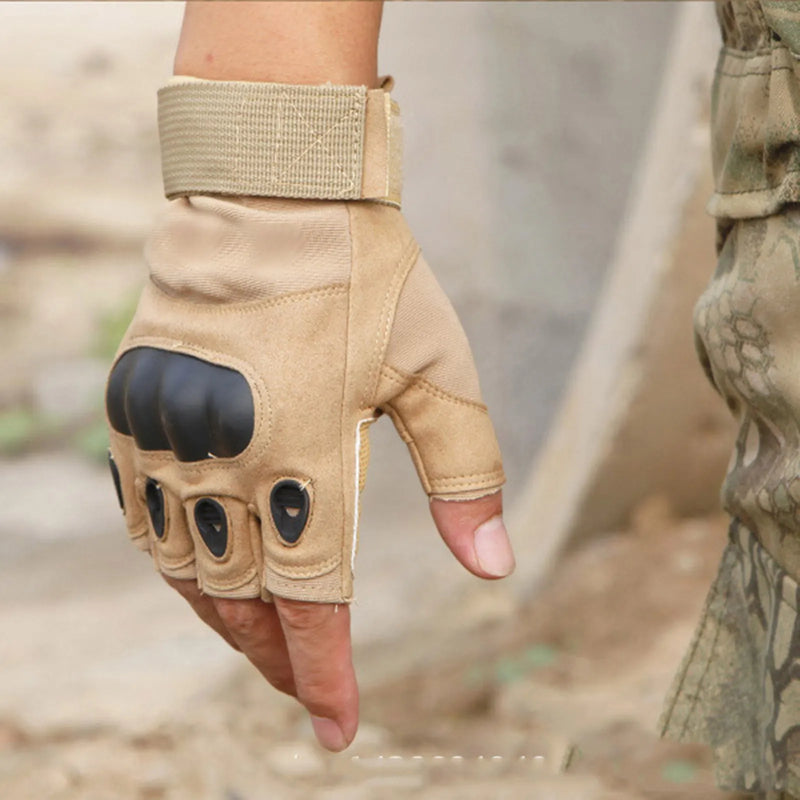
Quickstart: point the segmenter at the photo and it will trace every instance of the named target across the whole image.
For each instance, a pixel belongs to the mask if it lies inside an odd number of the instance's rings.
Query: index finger
[[[275,596],[274,602],[284,634],[294,676],[298,699],[310,713],[315,733],[320,743],[329,750],[338,751],[345,749],[355,737],[358,724],[358,691],[352,660],[349,605],[343,604],[315,603],[287,599]]]

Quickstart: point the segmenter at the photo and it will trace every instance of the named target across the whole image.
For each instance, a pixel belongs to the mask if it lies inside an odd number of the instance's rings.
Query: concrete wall
[[[664,3],[390,3],[386,6],[381,48],[381,70],[395,74],[407,132],[405,210],[428,258],[460,312],[478,360],[484,392],[495,421],[507,464],[510,496],[521,485],[557,405],[609,261],[625,207],[629,187],[645,137],[678,4]]]

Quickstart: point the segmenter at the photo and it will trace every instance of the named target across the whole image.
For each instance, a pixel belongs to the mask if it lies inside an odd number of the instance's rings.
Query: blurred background
[[[146,559],[128,544],[106,470],[102,396],[107,367],[132,312],[145,274],[140,246],[162,201],[154,93],[169,75],[182,12],[181,3],[4,3],[0,5],[0,452],[0,794],[15,800],[108,798],[246,800],[263,798],[480,797],[715,797],[706,751],[658,742],[654,727],[663,695],[686,646],[725,539],[715,499],[731,439],[730,426],[695,365],[691,344],[691,306],[713,268],[713,223],[702,211],[709,190],[707,98],[717,43],[712,7],[705,3],[387,3],[381,43],[381,71],[394,74],[406,132],[404,213],[467,329],[510,476],[505,497],[520,569],[513,580],[486,586],[464,573],[438,539],[405,449],[386,420],[373,428],[373,452],[361,530],[353,620],[364,724],[348,753],[330,757],[315,747],[305,715],[264,686],[154,575]]]

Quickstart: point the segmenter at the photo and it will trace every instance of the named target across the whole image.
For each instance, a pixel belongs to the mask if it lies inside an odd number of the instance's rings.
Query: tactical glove
[[[168,577],[195,579],[206,594],[233,598],[282,596],[301,600],[335,602],[352,600],[359,506],[368,460],[368,425],[385,411],[408,446],[426,493],[440,499],[471,499],[497,491],[504,481],[499,449],[480,391],[468,343],[453,309],[429,269],[400,212],[399,114],[387,91],[326,85],[319,87],[177,79],[159,91],[159,112],[164,178],[169,204],[145,246],[150,278],[110,371],[106,395],[111,465],[130,536]]]

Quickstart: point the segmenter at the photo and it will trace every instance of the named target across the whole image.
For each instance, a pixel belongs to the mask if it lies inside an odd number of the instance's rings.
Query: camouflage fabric
[[[723,42],[712,87],[712,163],[716,188],[707,208],[718,220],[718,267],[695,309],[696,346],[702,365],[738,421],[739,432],[722,492],[723,506],[732,516],[729,541],[692,642],[668,696],[660,724],[662,735],[680,740],[707,742],[714,751],[717,782],[722,788],[752,793],[762,800],[791,800],[800,794],[800,517],[800,3],[772,0],[716,0]]]
[[[695,310],[696,343],[702,364],[739,422],[739,433],[722,493],[723,505],[732,517],[730,539],[694,639],[667,700],[661,723],[662,734],[679,740],[706,741],[714,750],[718,784],[725,789],[754,792],[787,791],[800,795],[800,627],[798,582],[800,565],[800,312],[800,205],[793,204],[766,218],[738,220],[726,225],[717,270]]]
[[[718,0],[717,8],[724,45],[719,56],[712,89],[712,163],[716,189],[709,203],[709,210],[717,217],[748,218],[776,213],[785,202],[800,202],[800,67],[796,56],[800,53],[800,2],[743,0]]]
[[[760,793],[750,796],[755,800],[799,800],[793,795],[788,794],[790,793],[779,791],[771,791],[764,793]]]

